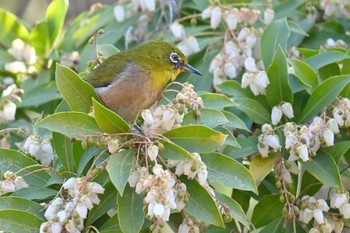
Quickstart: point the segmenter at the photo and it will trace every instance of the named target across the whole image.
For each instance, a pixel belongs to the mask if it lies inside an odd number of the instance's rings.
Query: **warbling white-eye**
[[[199,75],[203,75],[198,70],[188,64],[187,57],[175,46],[169,43],[162,41],[151,41],[131,49],[120,52],[108,58],[94,70],[84,77],[84,80],[94,86],[101,99],[108,108],[115,112],[129,122],[134,121],[139,112],[150,107],[160,98],[163,91],[166,86],[170,81],[174,81],[179,73],[184,72],[191,72]]]

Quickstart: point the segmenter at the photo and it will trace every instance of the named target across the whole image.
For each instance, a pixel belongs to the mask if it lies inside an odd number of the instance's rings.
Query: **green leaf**
[[[311,92],[317,85],[317,75],[315,71],[313,70],[311,66],[310,66],[306,63],[300,60],[295,59],[291,59],[290,61],[292,65],[296,76],[306,85],[310,87],[309,91]]]
[[[52,134],[53,138],[53,145],[59,159],[62,163],[66,171],[74,172],[75,170],[75,163],[73,149],[73,144],[69,138],[61,134],[53,132]]]
[[[224,144],[227,136],[219,132],[213,130],[207,127],[198,125],[194,125],[190,126],[185,126],[173,129],[163,134],[166,137],[176,144],[191,152],[205,153],[214,151]]]
[[[68,0],[53,0],[48,7],[46,15],[48,30],[49,34],[49,38],[52,46],[54,46],[56,43],[60,38],[60,34],[64,25],[65,18],[68,8]]]
[[[68,68],[59,64],[56,64],[56,80],[57,86],[64,98],[66,100],[73,111],[76,111],[88,113],[92,105],[92,97],[99,101],[99,98],[96,93],[93,87],[88,83],[82,80],[75,72]]]
[[[27,92],[22,96],[23,101],[17,106],[21,108],[31,106],[38,106],[42,104],[47,103],[53,100],[60,99],[62,98],[61,94],[59,93],[55,83],[54,81],[50,81],[50,82],[42,84],[43,85],[38,86]]]
[[[161,141],[162,145],[163,143],[164,148],[163,150],[159,150],[159,155],[162,157],[173,160],[191,160],[192,158],[191,154],[187,151],[181,147],[169,141]]]
[[[290,32],[286,18],[281,18],[283,19],[279,19],[275,20],[268,25],[265,29],[262,36],[260,44],[261,50],[262,59],[265,67],[269,67],[272,61],[274,55],[278,49],[279,45],[284,51],[286,49],[288,38],[290,34]]]
[[[47,200],[47,199],[55,197],[57,195],[58,191],[53,189],[41,187],[26,187],[28,188],[23,188],[19,190],[12,194],[12,196],[20,197],[25,198],[31,200]]]
[[[257,193],[257,189],[254,178],[247,168],[235,160],[222,154],[218,153],[210,153],[206,154],[201,154],[202,160],[207,166],[208,174],[208,178],[210,181],[214,181],[218,182],[235,189],[250,191]]]
[[[267,122],[270,122],[270,113],[257,101],[253,99],[247,98],[239,98],[234,101],[238,104],[237,108],[241,110],[253,121],[260,124],[263,124]]]
[[[337,51],[325,51],[327,52],[322,52],[318,54],[308,58],[304,61],[308,64],[314,69],[316,70],[329,64],[336,62],[342,61],[342,60],[350,58],[350,57],[348,54]]]
[[[248,89],[246,89],[242,88],[240,83],[234,80],[228,80],[218,85],[219,88],[226,94],[232,96],[236,99],[237,98],[254,98],[254,96],[252,92]]]
[[[185,206],[185,210],[196,219],[200,220],[209,224],[221,227],[225,227],[222,219],[221,214],[215,202],[207,190],[195,181],[191,180],[187,180],[181,179],[186,184],[187,190],[190,195],[189,202]]]
[[[213,108],[221,110],[226,107],[233,106],[235,106],[234,102],[231,99],[224,95],[216,93],[206,93],[201,95],[200,95],[203,100],[205,109],[206,108]]]
[[[235,219],[243,224],[244,226],[249,227],[250,224],[246,217],[245,213],[240,205],[234,200],[230,198],[223,194],[219,193],[216,192],[215,194],[219,201],[224,203],[229,207],[232,218]]]
[[[336,163],[337,164],[339,164],[340,160],[341,157],[349,150],[350,146],[350,141],[341,141],[343,142],[338,142],[332,146],[324,148],[323,150],[331,156],[333,156],[332,157]]]
[[[23,176],[27,183],[37,186],[41,186],[45,185],[47,181],[50,177],[48,173],[42,170],[42,165],[30,158],[26,156],[18,151],[12,150],[10,149],[0,148],[0,170],[3,175],[7,171],[17,172],[19,170],[23,170],[16,175]]]
[[[276,218],[281,216],[282,212],[282,208],[284,207],[284,203],[280,202],[279,197],[279,195],[264,195],[260,200],[255,207],[253,213],[252,218],[252,222],[256,228],[259,228],[266,225],[272,221]]]
[[[99,195],[99,199],[102,201],[91,210],[89,212],[88,218],[86,222],[86,225],[90,225],[93,223],[110,210],[116,207],[117,197],[116,199],[117,193],[117,191],[111,183],[109,182],[104,186],[105,190],[104,193]]]
[[[110,156],[106,169],[114,186],[116,187],[118,191],[120,196],[123,196],[124,189],[130,176],[135,160],[135,151],[131,149],[126,149],[128,150],[122,150]]]
[[[260,184],[264,179],[272,170],[275,164],[280,157],[281,155],[278,153],[270,153],[268,157],[266,158],[260,157],[262,156],[257,156],[253,159],[252,160],[250,164],[250,169],[249,169],[251,173],[254,177],[256,181],[257,186],[261,185]]]
[[[108,109],[94,99],[93,100],[94,114],[97,123],[101,129],[108,133],[114,134],[117,133],[122,133],[129,132],[130,128],[127,122],[121,117],[114,112]]]
[[[300,123],[304,123],[312,117],[316,115],[323,110],[332,103],[345,86],[350,82],[350,75],[342,75],[338,76],[332,77],[324,81],[318,86],[315,89],[306,103],[298,122]]]
[[[258,152],[257,146],[258,142],[257,138],[255,137],[248,137],[248,138],[241,136],[242,137],[237,137],[236,139],[240,146],[240,148],[230,146],[226,146],[223,152],[224,154],[229,156],[229,157],[237,159],[246,157],[254,153]]]
[[[18,38],[22,39],[22,40],[26,41],[29,35],[28,29],[21,23],[15,15],[5,10],[0,8],[0,23],[1,21],[0,28],[0,43],[6,47],[9,48],[11,47],[12,41]]]
[[[133,189],[128,186],[125,187],[123,198],[118,193],[118,197],[117,201],[118,205],[118,209],[119,223],[121,228],[124,233],[139,233],[144,221],[143,200],[142,196],[135,193]]]
[[[224,134],[228,136],[227,137],[224,144],[225,145],[236,147],[240,148],[240,146],[232,132],[232,131],[222,126],[219,126],[213,129]]]
[[[342,190],[343,190],[343,186],[337,164],[331,156],[324,150],[322,149],[317,152],[317,156],[310,161],[303,163],[303,165],[307,171],[320,181],[325,185]]]
[[[222,111],[222,112],[228,120],[229,122],[224,125],[227,127],[229,127],[237,129],[242,129],[247,131],[250,132],[250,131],[247,127],[245,123],[236,115],[228,111]]]
[[[51,131],[57,132],[67,136],[67,137],[72,138],[80,136],[85,135],[97,134],[102,132],[96,123],[94,118],[84,113],[78,112],[59,112],[61,113],[56,113],[49,116],[41,120],[34,125],[34,127],[38,127],[45,128]]]
[[[279,216],[274,220],[270,221],[260,232],[261,233],[275,233],[286,232],[283,225],[285,218],[280,216]]]
[[[32,45],[35,49],[37,55],[43,57],[47,57],[47,56],[50,52],[52,48],[50,40],[49,32],[48,28],[47,23],[46,21],[40,21],[34,28],[31,32],[30,37],[31,43]]]
[[[103,147],[90,147],[89,149],[85,151],[85,152],[82,156],[79,162],[77,173],[77,176],[81,176],[82,175],[85,168],[91,159],[96,156],[100,154],[104,149]]]
[[[228,121],[224,114],[220,111],[215,109],[206,108],[202,108],[197,111],[193,111],[193,110],[189,112],[185,115],[183,120],[182,125],[193,125],[195,124],[202,125],[206,126],[210,128],[213,128],[219,125],[223,125],[227,123],[228,123]]]
[[[1,230],[16,233],[35,233],[39,232],[40,226],[44,221],[31,213],[19,210],[15,210],[9,209],[11,210],[0,210],[0,222]]]
[[[44,207],[37,203],[23,198],[11,196],[3,196],[5,197],[0,197],[0,210],[8,210],[8,209],[25,211],[26,212],[31,213],[36,216],[44,220],[45,220],[44,213]]]
[[[266,90],[266,96],[267,100],[271,107],[275,106],[279,104],[283,101],[293,103],[293,95],[291,87],[289,83],[289,77],[287,63],[285,55],[281,47],[278,47],[276,52],[273,57],[272,64],[268,67],[267,72],[270,82],[270,83]]]

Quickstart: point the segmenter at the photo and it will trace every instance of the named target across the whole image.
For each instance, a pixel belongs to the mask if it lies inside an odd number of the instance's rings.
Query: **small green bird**
[[[107,107],[118,114],[129,122],[134,121],[139,112],[152,106],[156,101],[160,99],[163,90],[170,81],[174,81],[179,73],[184,72],[191,72],[202,76],[200,71],[189,65],[187,58],[178,47],[163,41],[151,41],[143,44],[132,49],[120,52],[110,57],[94,70],[84,77],[84,80],[94,86],[101,99]]]

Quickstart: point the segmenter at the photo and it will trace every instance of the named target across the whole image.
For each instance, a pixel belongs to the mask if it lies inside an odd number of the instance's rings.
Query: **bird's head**
[[[173,70],[176,75],[182,72],[190,72],[202,76],[202,73],[200,71],[188,64],[188,60],[181,50],[174,45],[164,41],[152,41],[144,44],[139,47],[147,52],[147,55],[152,57],[153,63],[158,68],[163,68],[167,70]]]

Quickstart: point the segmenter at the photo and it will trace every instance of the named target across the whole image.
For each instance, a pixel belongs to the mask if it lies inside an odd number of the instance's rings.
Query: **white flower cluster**
[[[333,106],[332,115],[333,117],[336,121],[339,127],[343,127],[347,128],[350,127],[350,99],[346,98],[342,98],[338,97],[336,101],[334,102],[332,106]]]
[[[187,176],[189,179],[193,179],[197,176],[198,181],[202,186],[206,186],[208,173],[206,164],[202,161],[200,155],[197,153],[191,153],[193,160],[189,160],[179,161],[170,160],[169,163],[172,167],[176,165],[176,169],[175,174],[179,176],[183,175],[183,174]]]
[[[329,196],[330,198],[330,207],[333,208],[337,208],[342,215],[343,215],[344,219],[350,219],[350,209],[349,196],[346,194],[338,191],[334,189],[331,189]]]
[[[272,110],[271,117],[272,123],[273,125],[277,125],[279,123],[281,119],[283,114],[289,119],[294,118],[294,116],[293,109],[291,104],[287,102],[284,102],[278,105],[273,107]]]
[[[16,61],[5,64],[5,70],[6,70],[13,73],[33,73],[37,70],[36,69],[34,65],[37,61],[37,58],[35,50],[32,46],[29,45],[24,43],[21,39],[15,39],[12,43],[12,45],[10,49],[9,48],[9,53],[12,54]]]
[[[51,144],[51,140],[49,139],[41,139],[41,138],[37,136],[31,135],[26,139],[21,148],[25,151],[31,155],[36,159],[39,160],[41,164],[48,165],[52,162],[53,158],[53,154],[54,152],[53,148]]]
[[[249,86],[254,95],[265,95],[265,91],[269,84],[270,84],[266,71],[263,70],[258,68],[256,64],[254,59],[251,57],[247,57],[244,62],[244,66],[246,70],[247,71],[243,74],[241,84],[242,88],[246,88]],[[263,63],[260,60],[261,64]]]
[[[41,224],[40,233],[59,233],[63,232],[72,233],[80,233],[84,228],[84,220],[87,216],[87,212],[93,208],[93,204],[99,204],[100,201],[97,195],[104,193],[104,188],[99,184],[95,182],[89,182],[82,178],[70,178],[63,184],[63,188],[68,191],[68,195],[66,199],[62,199],[61,197],[58,197],[52,201],[52,202],[48,207],[44,215],[48,221]]]
[[[258,150],[261,156],[265,158],[266,157],[267,157],[269,152],[273,151],[274,152],[281,150],[281,146],[280,141],[278,135],[276,135],[271,125],[267,124],[264,124],[262,127],[262,133],[258,138]]]
[[[152,170],[153,174],[149,174],[145,167],[138,168],[137,170],[133,171],[128,181],[131,187],[135,187],[136,193],[140,194],[144,192],[147,193],[144,199],[145,203],[148,205],[147,210],[147,215],[149,219],[154,220],[158,224],[168,221],[170,214],[171,210],[175,210],[179,211],[183,209],[185,205],[184,201],[186,194],[186,186],[181,183],[177,183],[173,176],[169,170],[164,170],[160,164],[156,164]]]
[[[28,187],[28,185],[24,179],[20,176],[17,176],[14,172],[8,171],[7,170],[4,174],[4,180],[0,181],[0,194],[6,193],[9,192],[14,192],[23,188]]]
[[[177,94],[174,100],[172,105],[161,105],[154,109],[147,109],[141,112],[141,117],[143,118],[144,122],[141,127],[143,131],[146,135],[151,134],[160,134],[175,128],[179,127],[183,120],[184,113],[191,110],[197,110],[203,107],[203,100],[197,94],[193,89],[193,85],[186,83],[187,84],[182,84],[183,86],[182,90]]]
[[[329,194],[330,202],[330,208],[328,205],[324,199],[320,199],[316,200],[314,197],[306,196],[302,197],[301,202],[301,210],[299,216],[299,220],[305,223],[309,223],[313,218],[315,219],[314,226],[309,231],[309,233],[333,232],[338,233],[343,232],[344,224],[344,219],[350,219],[350,209],[349,198],[347,194],[338,191],[334,189],[331,189]],[[331,209],[338,209],[342,217],[339,217],[339,214],[335,213],[327,212]]]
[[[320,6],[324,11],[324,17],[326,18],[333,17],[338,18],[345,17],[349,19],[350,19],[350,12],[349,8],[350,4],[348,0],[321,0],[320,2]]]
[[[305,223],[309,223],[313,217],[317,223],[320,224],[324,224],[325,222],[325,217],[323,212],[328,212],[329,208],[330,209],[327,203],[324,199],[319,199],[317,200],[313,197],[307,196],[303,196],[301,199],[301,208],[299,216],[299,220]]]

